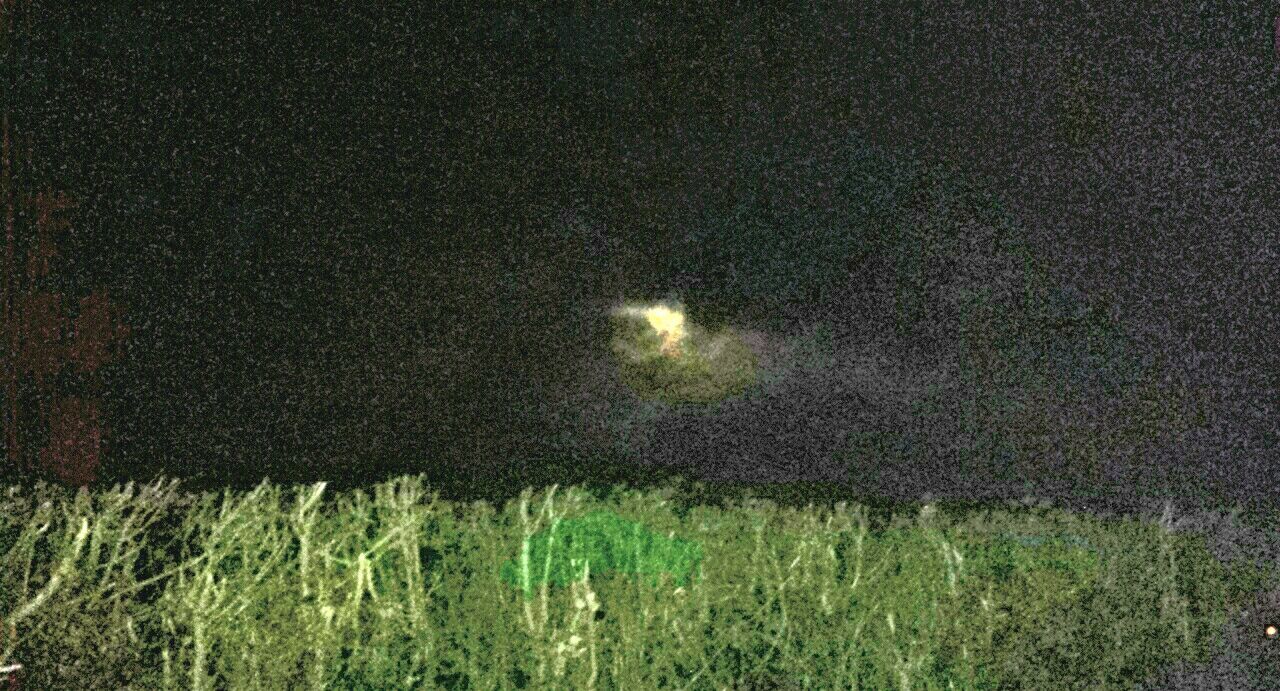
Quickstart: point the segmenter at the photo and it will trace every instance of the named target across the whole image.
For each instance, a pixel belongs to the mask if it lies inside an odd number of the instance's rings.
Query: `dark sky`
[[[81,199],[58,282],[75,292],[103,284],[125,305],[134,328],[127,358],[109,377],[113,474],[177,473],[306,481],[359,472],[428,472],[431,457],[467,463],[469,448],[500,457],[546,433],[545,422],[525,412],[530,394],[576,378],[584,356],[600,351],[607,336],[601,305],[683,291],[711,323],[736,323],[754,306],[695,241],[700,223],[747,197],[743,169],[786,180],[779,163],[752,163],[771,153],[824,163],[852,130],[878,145],[912,148],[923,161],[955,160],[995,183],[1057,280],[1087,293],[1106,292],[1146,338],[1158,338],[1182,366],[1206,352],[1225,365],[1196,380],[1274,424],[1275,353],[1276,195],[1264,161],[1277,161],[1276,80],[1266,18],[1240,3],[1148,21],[1118,8],[1105,15],[1030,7],[1019,17],[811,9],[766,12],[742,7],[719,16],[674,6],[620,11],[570,9],[324,9],[284,13],[277,3],[152,3],[129,9],[114,3],[38,3],[9,74],[11,107],[19,130],[34,135],[34,178]],[[1094,80],[1106,93],[1104,142],[1075,155],[1045,145],[1053,79],[1072,54],[1093,55]],[[805,190],[793,182],[776,184],[793,201]],[[1194,190],[1202,204],[1178,206]]]

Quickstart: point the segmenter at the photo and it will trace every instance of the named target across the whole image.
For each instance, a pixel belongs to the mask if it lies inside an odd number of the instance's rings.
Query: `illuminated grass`
[[[174,498],[156,486],[115,493],[24,510],[11,501],[1,544],[8,568],[0,576],[0,616],[17,630],[16,647],[0,650],[0,665],[19,660],[30,672],[25,687],[59,688],[88,679],[109,688],[731,688],[744,681],[775,688],[1046,688],[1069,678],[1091,688],[1127,688],[1178,658],[1207,661],[1231,603],[1266,585],[1261,575],[1222,567],[1196,539],[1168,534],[1159,525],[1129,521],[1111,524],[1047,512],[1017,511],[962,515],[930,505],[881,525],[847,503],[793,509],[751,499],[721,508],[692,506],[677,519],[669,495],[618,491],[607,505],[576,489],[528,491],[498,512],[484,503],[456,507],[424,495],[418,478],[377,485],[372,502],[361,491],[323,504],[324,483],[296,490],[291,501],[266,483],[244,496],[203,496],[163,522],[172,532],[150,529]],[[524,598],[501,568],[527,554],[530,574],[541,561],[544,578]],[[589,539],[559,547],[546,537],[560,530]],[[700,544],[699,560],[677,558],[681,544]],[[573,558],[597,556],[601,570]]]

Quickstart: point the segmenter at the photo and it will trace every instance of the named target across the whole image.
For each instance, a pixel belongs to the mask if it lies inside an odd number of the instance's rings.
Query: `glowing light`
[[[682,313],[670,310],[662,306],[647,309],[645,316],[654,330],[664,339],[660,350],[664,355],[673,356],[679,356],[679,343],[685,336],[683,327],[684,317]]]
[[[664,305],[657,305],[650,307],[625,307],[618,309],[620,313],[630,316],[644,318],[650,326],[663,340],[659,352],[669,357],[678,357],[680,353],[679,345],[686,335],[684,327],[685,316],[682,311],[672,309]]]

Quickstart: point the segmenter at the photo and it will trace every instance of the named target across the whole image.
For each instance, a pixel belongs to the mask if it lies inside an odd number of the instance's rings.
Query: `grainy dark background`
[[[558,3],[526,8],[330,9],[284,12],[277,3],[149,3],[144,6],[36,2],[6,70],[16,127],[34,137],[37,165],[30,178],[81,199],[54,281],[71,293],[104,284],[126,307],[134,335],[103,396],[113,429],[103,477],[144,479],[160,472],[212,486],[326,480],[355,483],[406,472],[458,478],[489,477],[510,458],[537,464],[561,429],[537,412],[548,391],[578,391],[583,405],[609,407],[593,374],[606,337],[603,309],[619,299],[657,299],[677,289],[706,322],[748,330],[764,350],[819,320],[801,290],[772,306],[802,315],[780,327],[688,242],[703,219],[747,197],[752,156],[774,152],[790,161],[828,160],[852,131],[874,146],[973,175],[996,192],[1053,278],[1074,295],[1109,297],[1116,319],[1213,400],[1212,422],[1148,459],[1167,478],[1211,477],[1232,497],[1275,497],[1277,339],[1274,325],[1278,219],[1275,169],[1280,157],[1273,19],[1253,2],[1183,3],[1154,14],[1116,3],[1001,3],[882,9],[813,2],[765,12],[749,3],[716,13],[647,3],[622,11]],[[822,416],[853,418],[838,375],[791,381],[775,397],[787,417],[813,420],[773,448],[808,467],[771,471],[768,480],[829,473],[798,453],[825,453],[840,442]],[[710,448],[697,422],[671,417],[669,428],[694,440],[678,460],[730,475],[725,457],[766,443],[741,437],[766,427],[749,407],[716,422],[738,446]],[[1063,93],[1072,63],[1093,87],[1093,127],[1080,142],[1059,133]],[[939,491],[915,482],[931,472],[902,466],[878,481],[904,492]],[[841,331],[851,359],[865,343]],[[1156,477],[1117,471],[1109,482]],[[872,403],[870,424],[892,424]]]

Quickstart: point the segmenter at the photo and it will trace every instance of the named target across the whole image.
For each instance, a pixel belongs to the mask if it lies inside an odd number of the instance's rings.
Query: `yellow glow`
[[[650,308],[646,312],[646,317],[652,328],[664,339],[660,351],[667,356],[678,355],[678,349],[679,341],[685,336],[683,327],[684,317],[682,313],[670,310],[662,306]]]
[[[686,319],[683,305],[679,300],[654,302],[617,304],[608,308],[613,325],[612,352],[619,361],[624,382],[633,388],[642,398],[673,403],[712,403],[743,393],[755,380],[756,360],[751,350],[730,331],[711,337],[698,323]]]
[[[662,339],[660,350],[662,354],[671,357],[679,357],[679,345],[686,335],[684,324],[685,317],[683,312],[669,308],[663,304],[645,308],[629,307],[620,308],[620,312],[629,316],[642,317],[648,322],[650,326]]]

